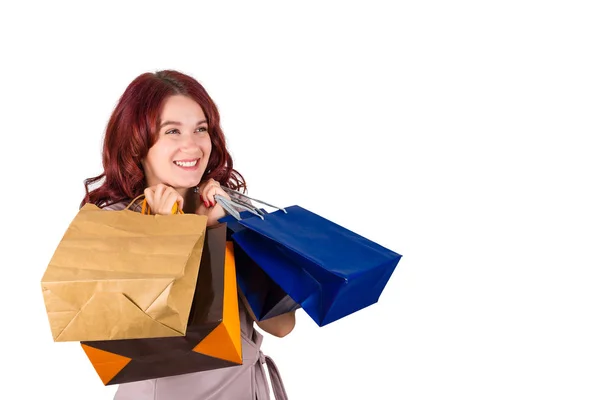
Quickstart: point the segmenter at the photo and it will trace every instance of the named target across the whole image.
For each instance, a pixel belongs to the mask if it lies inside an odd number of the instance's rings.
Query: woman
[[[143,193],[152,212],[156,214],[169,214],[176,201],[184,212],[208,216],[208,226],[216,224],[226,213],[214,199],[217,194],[230,198],[221,186],[246,191],[245,179],[232,167],[232,162],[220,124],[220,117],[216,106],[201,84],[191,77],[176,71],[166,70],[139,75],[125,90],[108,122],[103,147],[103,174],[85,181],[86,195],[80,205],[91,202],[105,209],[117,210],[125,208],[131,200]],[[255,321],[262,330],[280,338],[291,332],[295,324],[295,314],[292,312],[258,323],[244,297],[240,296],[240,318],[242,330],[242,343],[243,365],[221,369],[120,385],[115,396],[117,400],[133,399],[204,400],[237,399],[260,400],[269,398],[269,389],[262,363],[266,362],[274,384],[276,399],[287,399],[276,368],[272,361],[261,354],[260,347],[262,337],[254,328]],[[90,191],[89,187],[101,182],[100,186]]]

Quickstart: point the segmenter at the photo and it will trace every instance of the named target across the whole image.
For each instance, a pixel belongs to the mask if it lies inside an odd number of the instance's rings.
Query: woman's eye
[[[196,132],[206,132],[207,130],[207,128],[205,127],[200,127],[196,129]]]
[[[178,129],[171,129],[173,130],[169,130],[164,133],[166,134],[170,134],[179,133]]]

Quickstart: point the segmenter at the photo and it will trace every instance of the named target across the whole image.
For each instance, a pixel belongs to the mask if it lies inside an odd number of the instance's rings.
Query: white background
[[[77,343],[52,342],[39,282],[61,236],[76,213],[83,194],[83,179],[100,173],[102,131],[117,100],[129,82],[141,73],[170,67],[193,75],[205,86],[218,105],[235,166],[249,182],[249,194],[282,206],[299,204],[404,255],[377,304],[321,329],[300,311],[296,330],[285,339],[267,338],[262,348],[277,361],[291,399],[600,399],[600,328],[599,197],[600,16],[594,1],[519,1],[317,2],[219,2],[219,6],[177,2],[4,2],[0,9],[1,173],[2,249],[1,332],[2,398],[111,399],[116,387],[104,387]]]

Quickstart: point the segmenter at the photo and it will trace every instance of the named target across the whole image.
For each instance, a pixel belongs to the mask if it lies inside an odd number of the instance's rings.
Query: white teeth
[[[175,161],[175,164],[179,166],[186,167],[191,167],[196,165],[198,160],[193,161],[185,162],[179,161]]]

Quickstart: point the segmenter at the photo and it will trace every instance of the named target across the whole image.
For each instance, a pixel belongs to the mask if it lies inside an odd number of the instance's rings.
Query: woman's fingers
[[[158,214],[165,215],[172,214],[173,206],[177,203],[182,211],[184,201],[183,197],[172,187],[162,184],[158,184],[158,185],[146,188],[144,192],[145,197],[152,214]]]
[[[230,199],[230,197],[222,188],[218,187],[211,187],[208,191],[208,192],[206,197],[210,199],[212,202],[212,206],[216,206],[216,201],[215,197],[217,194],[222,196],[228,199]]]
[[[149,187],[144,190],[144,194],[146,202],[151,211],[155,208],[154,199],[154,197],[155,187]]]
[[[161,209],[161,214],[169,214],[172,212],[173,206],[177,203],[180,209],[183,209],[183,199],[181,195],[173,188],[168,188],[170,189],[166,189],[161,200],[162,202],[160,209]]]
[[[218,182],[212,179],[207,182],[204,186],[202,191],[201,198],[203,200],[206,207],[212,206],[216,205],[215,195],[218,194],[229,199],[229,195],[223,190]]]
[[[167,190],[167,186],[162,184],[158,184],[155,188],[154,195],[154,199],[155,204],[160,207],[162,204],[161,200],[162,200],[164,192]]]

